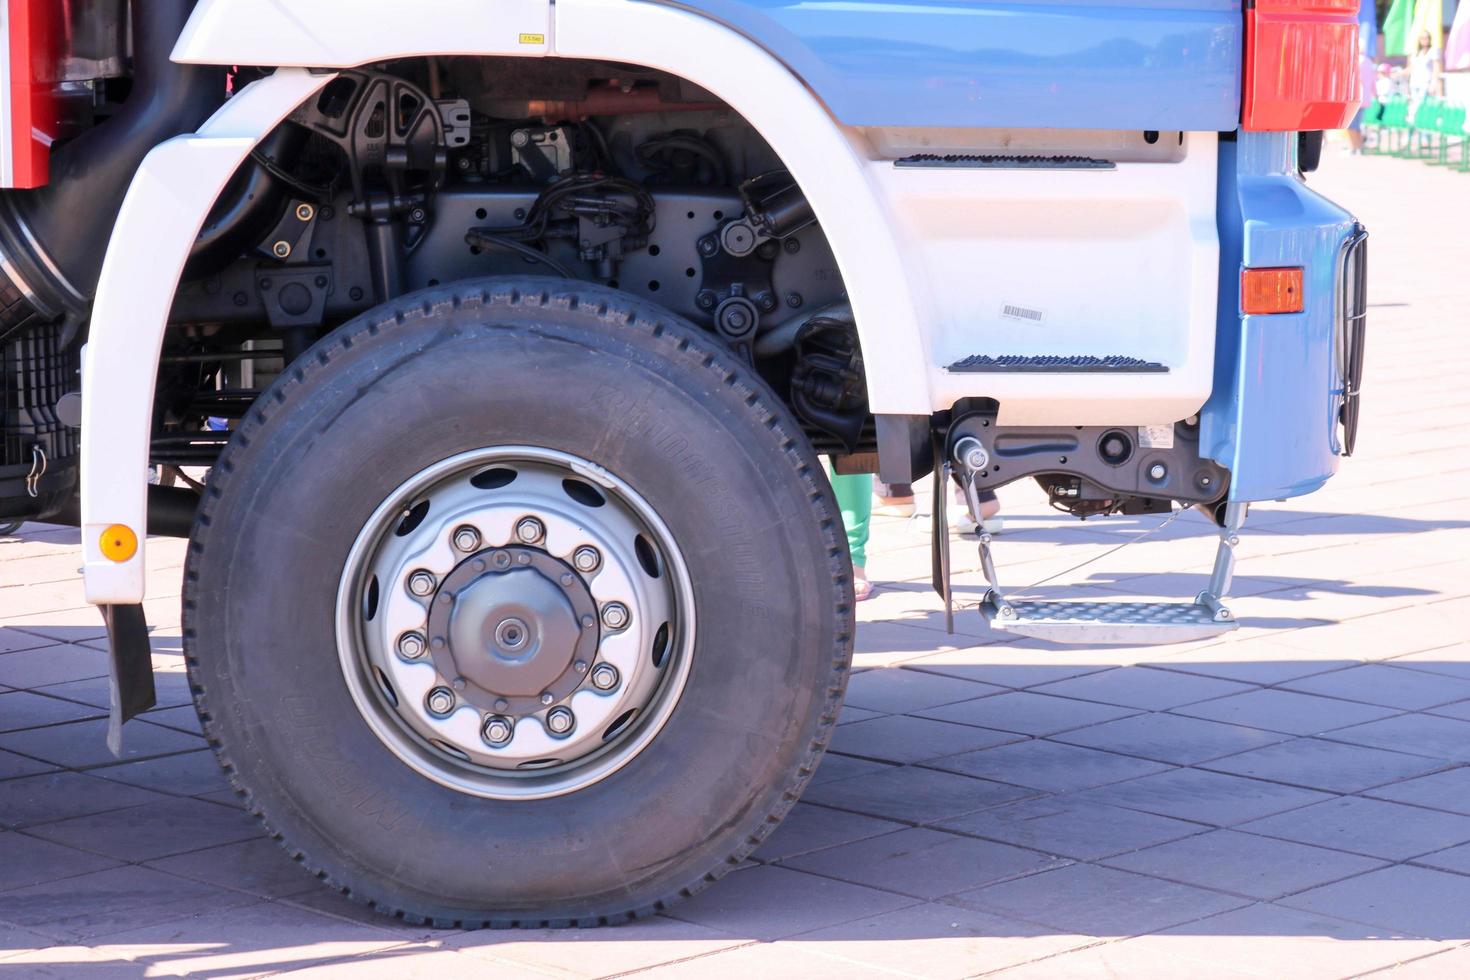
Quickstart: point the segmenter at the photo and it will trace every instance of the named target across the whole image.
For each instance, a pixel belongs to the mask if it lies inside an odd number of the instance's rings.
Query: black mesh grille
[[[79,439],[77,431],[61,424],[56,415],[55,406],[58,400],[77,385],[78,356],[75,349],[65,352],[61,350],[62,324],[33,325],[0,344],[0,418],[0,467],[31,467],[34,447],[39,446],[52,466],[77,455]]]

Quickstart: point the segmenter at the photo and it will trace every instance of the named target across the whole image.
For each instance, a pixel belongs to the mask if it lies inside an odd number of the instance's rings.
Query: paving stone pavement
[[[243,816],[199,735],[179,660],[179,542],[155,540],[148,549],[161,707],[128,727],[124,759],[113,759],[102,744],[106,668],[97,613],[82,603],[75,531],[34,526],[0,544],[0,975],[105,977],[302,975],[368,977],[802,976],[831,977],[1346,977],[1385,971],[1418,977],[1470,976],[1470,490],[1470,401],[1466,287],[1470,258],[1470,178],[1399,160],[1329,155],[1313,184],[1357,210],[1372,230],[1371,319],[1364,428],[1358,456],[1318,495],[1257,508],[1243,538],[1235,607],[1243,628],[1221,640],[1178,647],[1082,649],[1003,641],[968,610],[950,637],[929,587],[927,539],[904,521],[879,519],[869,569],[884,588],[864,607],[844,723],[804,800],[748,864],[669,914],[624,927],[573,932],[453,933],[404,926],[361,910],[317,885]],[[1039,594],[1194,594],[1209,571],[1212,543],[1204,521],[1191,517]],[[1138,536],[1158,519],[1072,523],[1021,486],[1003,494],[1011,524],[997,550],[1006,581],[1031,582],[1103,552],[1115,535]],[[972,547],[955,542],[963,596],[979,593]]]

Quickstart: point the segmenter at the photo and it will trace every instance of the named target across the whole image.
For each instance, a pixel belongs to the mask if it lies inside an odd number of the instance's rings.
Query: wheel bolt
[[[484,722],[482,728],[482,738],[488,743],[494,745],[503,745],[510,741],[514,730],[514,726],[511,720],[501,716],[489,716]]]
[[[587,573],[594,571],[600,564],[601,559],[598,551],[590,546],[583,546],[576,549],[573,556],[574,567],[580,572]]]
[[[408,588],[411,594],[420,597],[426,597],[434,591],[436,584],[436,578],[430,571],[420,569],[412,573],[408,580]]]
[[[601,690],[609,690],[616,686],[619,680],[619,673],[611,664],[600,664],[592,672],[591,679],[594,686]]]
[[[398,638],[397,649],[399,656],[406,660],[415,660],[423,656],[426,650],[426,643],[424,637],[416,632],[406,632]]]
[[[629,612],[626,606],[618,602],[611,602],[603,607],[601,614],[603,624],[611,629],[620,629],[629,623]]]
[[[448,688],[438,687],[431,690],[426,699],[427,708],[433,713],[440,715],[447,715],[453,708],[455,704],[455,696]]]
[[[541,539],[545,532],[545,528],[541,521],[533,517],[524,517],[516,524],[516,534],[519,540],[526,543],[532,543]]]
[[[471,552],[476,550],[479,546],[481,539],[480,533],[473,527],[466,525],[456,529],[453,535],[453,543],[455,548],[463,552]]]
[[[565,707],[557,707],[546,714],[546,726],[553,734],[562,735],[571,731],[575,723],[575,718],[571,710]]]

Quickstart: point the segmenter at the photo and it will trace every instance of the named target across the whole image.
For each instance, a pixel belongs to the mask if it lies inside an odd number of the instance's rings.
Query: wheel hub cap
[[[592,784],[629,762],[651,741],[672,711],[689,673],[692,648],[693,593],[679,549],[659,517],[632,488],[593,464],[559,452],[527,447],[472,451],[431,466],[399,487],[368,520],[350,553],[338,594],[338,643],[344,674],[355,702],[373,731],[404,763],[437,782],[474,795],[511,799],[559,795]]]
[[[486,711],[534,712],[542,705],[542,694],[551,693],[553,704],[576,690],[584,675],[573,667],[579,661],[585,664],[596,658],[599,636],[594,615],[597,608],[586,582],[567,564],[537,548],[509,547],[502,549],[488,549],[464,560],[445,578],[431,604],[428,622],[431,652],[440,675],[465,681],[458,691],[462,699]],[[590,628],[581,624],[588,618],[594,619]]]

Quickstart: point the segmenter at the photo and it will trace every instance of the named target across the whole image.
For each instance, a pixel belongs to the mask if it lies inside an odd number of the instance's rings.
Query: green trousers
[[[869,526],[872,508],[873,476],[869,474],[831,475],[831,482],[842,516],[846,532],[853,565],[859,567],[866,566],[866,548],[869,538]]]

